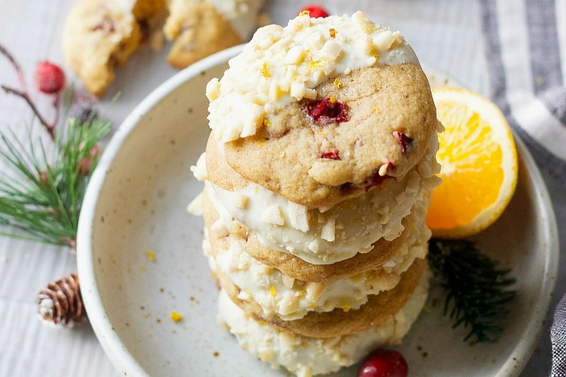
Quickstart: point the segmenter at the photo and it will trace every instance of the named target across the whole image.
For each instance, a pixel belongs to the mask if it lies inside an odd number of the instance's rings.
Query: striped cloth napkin
[[[488,71],[488,95],[504,112],[509,123],[528,146],[539,166],[561,182],[566,184],[566,0],[480,0],[482,25]],[[566,377],[566,297],[564,297],[556,309],[551,330],[551,338],[553,354],[552,377]]]

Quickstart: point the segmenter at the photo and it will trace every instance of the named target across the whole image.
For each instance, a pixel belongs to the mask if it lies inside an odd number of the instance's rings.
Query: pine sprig
[[[4,232],[0,227],[0,235],[59,245],[67,245],[75,248],[79,215],[83,198],[90,175],[96,167],[100,153],[99,143],[110,130],[110,123],[98,120],[90,105],[90,101],[77,94],[79,101],[75,101],[75,93],[68,90],[67,115],[72,104],[82,109],[77,117],[71,117],[66,121],[58,122],[60,110],[59,104],[65,80],[63,71],[57,66],[47,61],[39,64],[35,73],[37,90],[45,94],[50,95],[55,112],[54,120],[50,122],[41,114],[28,89],[21,66],[5,47],[0,44],[0,54],[10,62],[18,78],[19,89],[0,84],[5,93],[16,96],[24,100],[32,111],[35,118],[47,133],[50,138],[49,148],[45,147],[42,137],[34,136],[32,122],[24,144],[11,129],[0,131],[0,161],[4,160],[7,170],[0,173],[0,225],[7,226]],[[46,149],[52,151],[49,158]]]
[[[59,245],[75,246],[76,235],[81,204],[91,172],[96,168],[99,156],[99,143],[110,130],[110,123],[96,119],[92,116],[84,122],[76,118],[72,118],[61,126],[54,135],[52,156],[50,159],[40,138],[37,147],[31,134],[27,143],[20,141],[11,130],[7,133],[0,132],[0,158],[6,162],[9,172],[0,176],[0,224],[12,226],[20,232],[0,232],[2,235]]]
[[[463,341],[482,342],[495,342],[502,330],[500,321],[508,315],[507,304],[516,297],[516,291],[507,289],[517,280],[508,276],[510,269],[497,269],[498,263],[481,252],[475,243],[465,240],[447,240],[431,239],[429,245],[429,264],[435,276],[446,293],[444,308],[444,315],[448,315],[454,321],[453,329],[462,325],[470,330]]]

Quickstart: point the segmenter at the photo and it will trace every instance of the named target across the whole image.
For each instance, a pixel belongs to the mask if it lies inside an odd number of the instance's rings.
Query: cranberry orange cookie
[[[313,19],[307,16],[299,16],[283,28],[275,25],[259,29],[241,55],[231,60],[229,68],[221,79],[211,81],[206,89],[210,104],[209,123],[229,165],[244,177],[294,202],[312,207],[331,206],[348,197],[362,195],[370,188],[389,178],[399,179],[405,176],[425,154],[431,138],[435,137],[438,127],[435,108],[427,79],[413,51],[398,32],[374,25],[359,11],[350,18],[334,16]]]
[[[412,214],[403,219],[404,232],[392,241],[380,240],[374,244],[372,250],[366,253],[358,253],[354,257],[330,264],[312,264],[290,253],[271,249],[261,244],[256,233],[234,219],[226,218],[227,211],[209,198],[211,189],[206,187],[202,199],[202,210],[205,222],[206,228],[211,230],[212,235],[220,234],[221,238],[229,236],[238,242],[238,247],[264,266],[279,270],[291,278],[308,282],[327,283],[381,268],[386,269],[395,268],[408,253],[408,246],[414,243],[418,245],[422,243],[426,244],[430,236],[430,231],[423,225],[430,200],[424,200],[415,205]],[[211,236],[210,243],[215,243],[216,237]],[[223,211],[223,218],[219,216],[218,211]],[[413,257],[425,257],[419,254]]]
[[[426,297],[428,272],[426,262],[430,234],[425,222],[432,190],[439,182],[436,156],[440,128],[428,82],[412,49],[397,32],[372,24],[360,11],[352,16],[313,19],[301,14],[286,27],[270,26],[259,29],[240,55],[231,60],[223,77],[208,83],[210,137],[205,151],[191,170],[197,179],[205,182],[204,192],[189,205],[189,211],[204,215],[205,224],[203,248],[221,291],[219,306],[221,319],[247,350],[276,367],[281,365],[301,377],[327,373],[359,361],[374,347],[399,342],[417,317]]]
[[[427,298],[428,286],[428,275],[424,273],[417,287],[402,309],[382,323],[367,330],[353,334],[323,339],[302,336],[255,320],[233,303],[224,290],[221,290],[218,303],[220,319],[238,339],[241,344],[247,344],[246,349],[261,360],[270,364],[275,368],[283,367],[300,377],[309,377],[314,375],[325,374],[336,371],[343,367],[352,365],[360,361],[376,348],[392,344],[398,344],[416,320]]]
[[[114,67],[124,65],[132,53],[136,51],[144,41],[145,29],[150,22],[165,7],[165,0],[79,0],[68,15],[63,33],[62,49],[67,62],[75,71],[82,81],[87,90],[97,96],[102,94],[115,77]]]
[[[435,157],[437,146],[437,138],[431,138],[432,145],[429,146],[426,156],[401,179],[389,179],[368,191],[365,195],[345,200],[331,207],[319,208],[311,208],[288,200],[279,195],[243,178],[225,163],[213,140],[209,140],[206,158],[212,190],[209,195],[228,226],[229,218],[234,218],[256,232],[262,244],[276,250],[289,252],[313,264],[329,264],[348,259],[359,253],[366,253],[374,248],[374,243],[382,238],[390,242],[399,236],[404,228],[403,219],[410,214],[415,203],[428,195],[429,189],[436,186],[440,180],[432,173],[438,169]],[[246,201],[246,206],[241,205],[242,200]]]

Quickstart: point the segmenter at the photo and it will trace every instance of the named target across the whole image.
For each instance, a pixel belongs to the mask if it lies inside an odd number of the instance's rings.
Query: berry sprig
[[[93,108],[93,99],[78,93],[67,92],[65,97],[67,118],[59,123],[59,101],[65,85],[65,76],[62,69],[53,63],[45,61],[38,64],[34,77],[37,90],[52,97],[55,114],[54,122],[48,122],[40,113],[31,97],[20,65],[4,46],[0,45],[0,54],[7,58],[16,72],[20,89],[0,85],[6,93],[18,96],[25,100],[43,127],[51,137],[53,154],[48,158],[43,139],[39,139],[39,149],[30,130],[28,143],[21,142],[10,128],[7,133],[0,129],[0,158],[6,167],[6,174],[0,174],[0,235],[38,242],[67,246],[75,251],[78,221],[87,185],[101,154],[100,141],[110,132],[111,124],[98,119]],[[71,274],[49,284],[37,296],[38,311],[44,322],[57,325],[71,325],[82,321],[86,318],[77,275]]]
[[[0,235],[59,245],[66,245],[74,249],[76,245],[76,236],[80,211],[88,182],[101,154],[100,142],[110,130],[110,123],[97,119],[92,107],[92,101],[82,95],[69,92],[65,97],[69,100],[65,107],[69,113],[64,121],[58,122],[59,107],[58,102],[65,84],[64,72],[54,64],[47,62],[39,63],[35,73],[35,80],[38,90],[53,97],[53,104],[56,109],[56,116],[53,123],[49,123],[42,117],[34,103],[28,90],[21,67],[5,47],[0,45],[0,53],[9,60],[17,73],[20,89],[16,89],[5,85],[0,86],[9,94],[14,94],[24,99],[50,136],[53,144],[48,149],[39,138],[39,149],[31,133],[26,143],[19,140],[10,129],[6,132],[0,129],[0,158],[6,165],[6,174],[0,174]],[[49,149],[54,152],[48,157],[45,151]]]
[[[40,112],[33,100],[26,84],[25,78],[21,67],[16,60],[3,45],[0,44],[0,53],[6,57],[13,67],[16,72],[20,86],[20,89],[1,84],[0,86],[6,93],[13,94],[20,97],[25,100],[37,118],[40,123],[45,129],[52,139],[54,139],[55,127],[58,121],[60,93],[65,84],[65,77],[63,71],[56,65],[46,61],[42,62],[37,66],[35,74],[35,79],[38,89],[42,92],[53,96],[53,106],[55,110],[55,117],[52,122],[48,122]]]

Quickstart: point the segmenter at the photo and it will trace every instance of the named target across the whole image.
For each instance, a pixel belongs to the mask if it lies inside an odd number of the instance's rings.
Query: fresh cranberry
[[[334,149],[330,149],[326,151],[321,153],[321,157],[323,158],[335,160],[339,160],[340,159],[339,155],[338,150]]]
[[[300,13],[304,12],[308,12],[309,16],[312,18],[324,18],[329,16],[329,14],[325,9],[318,5],[313,4],[305,7],[301,9]]]
[[[35,82],[39,90],[44,93],[51,94],[57,93],[62,90],[65,84],[65,75],[59,66],[56,65],[47,61],[45,61],[40,63],[37,67],[35,71]]]
[[[322,125],[331,123],[348,121],[349,117],[344,104],[330,98],[326,98],[324,99],[312,100],[307,103],[306,110],[307,114],[317,123]]]
[[[402,153],[406,153],[407,149],[408,146],[412,143],[413,139],[407,136],[404,132],[394,131],[393,134],[395,138],[401,147]]]
[[[408,377],[408,366],[406,361],[400,353],[392,350],[377,350],[368,357],[362,365],[358,373],[358,377]]]

